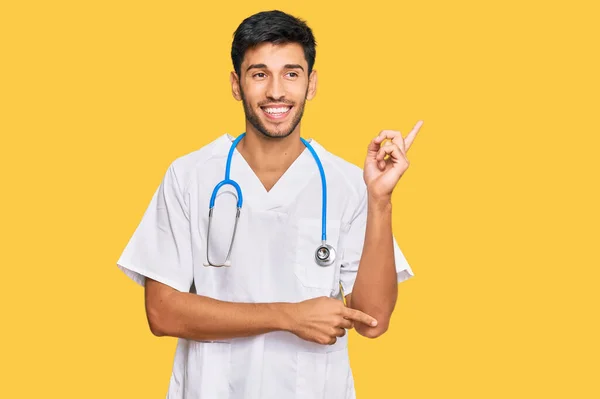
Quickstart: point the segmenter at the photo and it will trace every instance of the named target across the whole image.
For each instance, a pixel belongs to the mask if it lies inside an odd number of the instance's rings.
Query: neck
[[[273,173],[283,173],[305,149],[304,145],[300,140],[300,125],[298,125],[294,131],[288,136],[284,138],[270,138],[257,131],[251,126],[247,126],[246,135],[240,142],[237,149],[257,175]]]

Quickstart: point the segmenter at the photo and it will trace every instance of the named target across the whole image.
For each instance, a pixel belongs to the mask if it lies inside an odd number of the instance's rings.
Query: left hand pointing
[[[424,121],[418,121],[418,122],[404,140],[402,135],[399,131],[386,130],[382,131],[377,137],[372,140],[368,147],[367,157],[366,157],[363,176],[368,190],[370,194],[378,198],[383,198],[390,197],[392,192],[400,178],[409,166],[409,162],[406,155]],[[382,146],[381,143],[387,139],[391,139]],[[386,155],[390,155],[386,160]]]

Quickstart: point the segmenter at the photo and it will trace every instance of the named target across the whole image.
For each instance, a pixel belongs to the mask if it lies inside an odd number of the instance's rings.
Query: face
[[[298,129],[303,114],[305,102],[313,98],[316,91],[316,71],[312,71],[311,76],[308,75],[308,66],[302,46],[296,43],[274,45],[270,43],[264,43],[246,52],[240,70],[240,77],[232,71],[231,80],[233,94],[236,99],[243,102],[248,128],[253,128],[264,136],[272,138],[282,138],[288,136]]]

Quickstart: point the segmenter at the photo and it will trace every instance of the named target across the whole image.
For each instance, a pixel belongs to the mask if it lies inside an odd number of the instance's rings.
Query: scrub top
[[[360,168],[332,154],[314,140],[309,141],[321,160],[327,180],[327,242],[337,250],[336,263],[327,267],[318,266],[314,259],[315,250],[321,243],[322,188],[318,166],[308,149],[304,150],[272,188],[268,192],[238,151],[233,152],[230,177],[242,188],[243,204],[228,267],[206,266],[207,233],[209,201],[214,188],[224,177],[227,156],[234,137],[224,134],[209,144],[172,162],[134,233],[117,262],[119,268],[140,285],[144,285],[146,276],[184,292],[190,292],[224,301],[246,303],[297,302],[325,295],[340,300],[352,291],[357,273],[364,240],[367,214],[366,188]],[[349,361],[346,335],[332,345],[323,345],[303,340],[290,332],[277,331],[255,336],[215,341],[178,340],[167,396],[171,399],[355,399],[354,381]],[[232,236],[236,210],[235,188],[223,185],[216,200],[210,236],[210,258],[213,263],[224,262]],[[395,259],[398,283],[407,279],[414,274],[394,238]]]

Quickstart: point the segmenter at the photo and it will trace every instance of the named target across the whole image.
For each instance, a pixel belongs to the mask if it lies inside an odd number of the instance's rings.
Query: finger
[[[394,144],[389,145],[381,147],[376,156],[376,159],[379,165],[384,160],[386,155],[390,155],[393,159],[391,160],[397,162],[405,157],[398,146]]]
[[[329,343],[327,344],[331,345],[334,345],[337,341],[337,337],[332,337]]]
[[[364,324],[372,326],[376,326],[377,325],[377,321],[372,317],[358,310],[349,308],[346,308],[345,314],[344,316],[352,320],[360,322]]]
[[[383,141],[387,139],[391,140],[392,142],[400,147],[403,153],[404,153],[405,149],[405,143],[401,133],[402,132],[390,130],[383,130],[379,135],[376,140],[377,143],[381,143]]]
[[[381,132],[380,131],[379,135],[374,138],[369,145],[368,151],[374,152],[378,151],[383,141],[387,139],[392,139],[401,136],[400,132],[388,130],[385,130]]]
[[[388,141],[378,149],[375,158],[377,161],[381,161],[385,159],[385,155],[386,155],[391,152],[391,147],[395,146],[398,147],[393,143],[389,141]]]
[[[393,144],[398,146],[403,154],[405,153],[405,144],[404,140],[399,132],[391,131],[383,131],[386,132],[390,132],[393,134],[386,134],[387,138],[389,138],[393,137],[394,138],[389,141],[385,142],[384,146],[385,145],[388,145]]]
[[[338,328],[336,334],[337,337],[341,337],[345,336],[346,332],[347,331],[343,328]]]
[[[375,138],[375,142],[379,144],[384,141],[384,140],[389,139],[393,141],[399,137],[402,138],[401,132],[397,131],[389,130],[384,130],[379,133],[379,135]]]
[[[386,165],[386,163],[384,159],[385,157],[385,153],[383,153],[383,157],[380,153],[380,148],[382,148],[383,147],[378,147],[378,148],[374,154],[377,165],[380,170],[384,170]]]
[[[384,145],[379,148],[378,148],[377,152],[375,156],[376,161],[380,162],[381,161],[384,159],[386,153],[382,150],[387,145]]]
[[[368,153],[373,154],[377,152],[379,150],[381,143],[376,141],[377,140],[377,136],[376,138],[372,140],[369,144],[368,149]]]
[[[353,321],[345,318],[344,318],[340,321],[339,326],[340,328],[351,329],[355,326],[353,326]]]
[[[414,127],[404,140],[405,148],[406,151],[408,151],[416,136],[424,122],[421,120],[419,121],[418,121]]]

